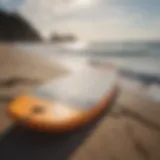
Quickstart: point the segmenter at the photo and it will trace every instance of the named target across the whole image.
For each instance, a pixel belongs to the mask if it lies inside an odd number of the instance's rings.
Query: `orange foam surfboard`
[[[42,131],[49,132],[59,132],[68,131],[76,128],[85,124],[96,117],[102,112],[113,97],[116,89],[116,77],[114,72],[101,69],[87,68],[89,69],[82,70],[78,72],[67,75],[47,84],[43,85],[35,90],[33,93],[23,94],[17,97],[9,104],[8,109],[9,114],[15,122],[27,127]]]

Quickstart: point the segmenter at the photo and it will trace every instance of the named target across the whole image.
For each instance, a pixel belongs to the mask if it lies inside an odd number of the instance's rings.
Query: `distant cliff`
[[[36,31],[36,30],[29,25],[26,21],[19,16],[15,14],[8,14],[1,11],[0,12],[0,41],[14,42],[15,41],[40,41],[42,40],[40,36]]]

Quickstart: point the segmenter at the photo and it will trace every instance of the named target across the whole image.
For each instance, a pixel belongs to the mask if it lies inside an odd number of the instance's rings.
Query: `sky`
[[[15,10],[23,16],[27,21],[31,22],[36,29],[46,38],[50,37],[51,33],[55,31],[62,33],[68,33],[75,34],[79,39],[88,41],[92,40],[93,41],[114,40],[151,39],[160,39],[160,0],[0,0],[0,4],[1,8],[4,8],[9,11],[13,11]]]

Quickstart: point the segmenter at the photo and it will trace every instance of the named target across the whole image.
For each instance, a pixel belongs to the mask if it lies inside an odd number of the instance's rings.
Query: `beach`
[[[148,86],[144,86],[141,82],[129,80],[121,77],[119,79],[119,92],[110,110],[96,125],[93,131],[85,138],[81,144],[74,148],[74,151],[64,158],[62,159],[81,160],[129,160],[141,160],[146,159],[155,160],[160,159],[159,147],[160,147],[159,139],[160,135],[160,103],[159,99],[150,98],[146,93],[148,93]],[[51,56],[46,54],[31,53],[21,50],[14,46],[2,45],[0,47],[0,100],[0,128],[1,140],[2,140],[9,128],[14,125],[13,123],[6,114],[6,107],[10,100],[21,93],[30,91],[50,80],[53,80],[71,72],[76,72],[84,67],[89,60],[79,56],[79,58],[66,56],[66,59],[61,60],[63,56]],[[114,62],[117,67],[127,65],[128,61],[123,59],[111,58],[105,58],[110,62]],[[147,66],[153,64],[158,68],[159,66],[158,60],[154,60],[153,58],[148,58],[145,62],[144,58],[143,63],[148,63]],[[47,147],[40,151],[46,155],[48,150],[52,150]],[[11,149],[8,145],[3,143],[3,148]],[[159,69],[155,69],[155,74],[159,73]],[[39,160],[46,158],[40,155]],[[3,157],[7,157],[7,153],[3,153]],[[29,150],[27,153],[32,153],[34,158],[34,153]],[[62,156],[61,150],[58,150]],[[148,71],[152,73],[152,70]],[[74,138],[72,142],[74,144]],[[135,61],[134,64],[137,66]],[[143,59],[139,60],[139,62]]]

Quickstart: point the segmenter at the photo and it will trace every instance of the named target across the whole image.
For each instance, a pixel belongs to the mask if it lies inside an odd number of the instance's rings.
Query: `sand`
[[[153,100],[143,96],[146,92],[146,87],[140,84],[129,82],[132,87],[131,89],[126,89],[124,86],[120,87],[119,95],[116,100],[110,112],[98,123],[96,128],[93,132],[76,150],[68,159],[75,160],[156,160],[160,159],[160,154],[159,150],[160,146],[160,102]],[[3,45],[4,46],[0,46],[0,133],[2,134],[12,123],[5,113],[5,107],[11,98],[20,92],[20,90],[27,90],[33,88],[42,83],[51,79],[58,78],[58,77],[67,73],[66,69],[61,67],[55,63],[54,63],[35,54],[26,54],[14,48]],[[15,80],[7,83],[3,83],[11,79],[10,78]],[[14,85],[16,80],[20,79],[16,85]]]
[[[68,73],[68,70],[62,67],[55,62],[36,54],[25,53],[24,51],[20,50],[19,50],[12,45],[9,46],[1,43],[0,48],[0,119],[1,117],[0,124],[0,133],[6,129],[10,124],[10,120],[8,118],[5,113],[5,107],[10,100],[21,92],[27,92],[33,89],[46,82],[57,78],[63,75]]]

